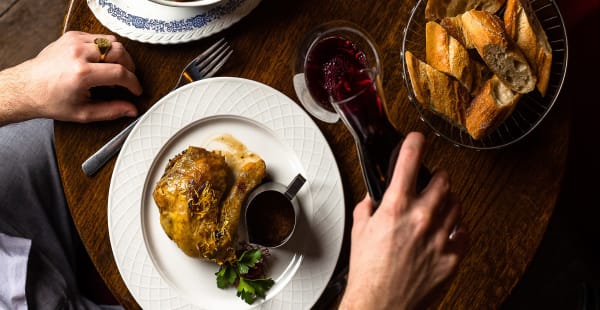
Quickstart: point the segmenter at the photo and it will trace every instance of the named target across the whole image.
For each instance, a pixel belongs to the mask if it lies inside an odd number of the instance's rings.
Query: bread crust
[[[429,0],[426,7],[425,48],[425,62],[419,59],[409,52],[404,55],[415,96],[420,105],[447,120],[455,126],[465,130],[474,140],[479,140],[491,134],[509,118],[522,96],[537,88],[543,97],[546,94],[549,80],[552,60],[552,51],[545,32],[528,0],[513,0],[491,1],[497,3],[498,7],[491,10],[482,9],[481,4],[487,0]],[[493,14],[506,3],[502,18]]]
[[[405,56],[405,60],[415,98],[424,108],[429,108],[429,99],[430,97],[429,90],[427,87],[427,79],[425,76],[425,72],[420,70],[420,62],[418,58],[413,54],[409,51],[406,51]]]
[[[445,17],[449,17],[456,16],[472,9],[483,10],[495,14],[504,4],[506,0],[428,0],[425,11],[425,18],[428,20],[439,20]]]
[[[463,30],[462,23],[460,16],[456,16],[452,17],[448,17],[444,18],[440,21],[440,25],[453,37],[459,41],[465,48],[470,49],[474,49],[475,47],[472,42],[468,38]]]
[[[525,0],[508,0],[506,6],[504,17],[504,23],[507,34],[516,44],[520,49],[532,67],[537,77],[537,82],[536,87],[541,94],[545,96],[548,86],[552,61],[552,50],[547,38],[546,34],[539,21],[529,2]]]
[[[488,67],[508,86],[513,90],[522,94],[530,92],[535,88],[536,82],[536,77],[527,60],[520,50],[507,35],[504,28],[503,22],[496,16],[484,11],[470,10],[461,15],[462,28],[466,35]]]
[[[460,128],[464,128],[465,124],[465,111],[470,100],[469,91],[455,79],[436,69],[419,59],[408,50],[405,54],[405,59],[409,73],[411,84],[417,100],[423,107],[430,110],[443,117]]]
[[[473,78],[472,66],[468,52],[464,46],[457,40],[448,34],[444,28],[436,22],[431,21],[426,24],[426,62],[436,69],[450,75],[455,78],[466,88],[470,91],[472,90]]]
[[[495,75],[488,79],[478,94],[472,100],[469,107],[466,112],[465,125],[468,132],[476,141],[488,135],[499,127],[511,114],[516,106],[522,95],[513,91],[509,88]]]

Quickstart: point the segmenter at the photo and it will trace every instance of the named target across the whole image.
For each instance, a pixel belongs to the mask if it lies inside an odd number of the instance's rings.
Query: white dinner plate
[[[169,239],[160,226],[158,209],[152,198],[152,192],[169,159],[190,145],[206,146],[213,137],[224,134],[232,135],[265,160],[268,174],[273,180],[287,185],[299,172],[308,180],[298,194],[301,210],[297,228],[292,238],[284,247],[271,250],[267,275],[275,280],[275,286],[269,290],[265,300],[258,299],[254,305],[264,309],[306,309],[313,305],[323,291],[333,272],[340,252],[343,236],[345,211],[342,185],[338,168],[330,148],[321,132],[309,116],[293,101],[273,88],[257,82],[238,78],[221,77],[198,81],[180,88],[168,94],[143,115],[126,140],[116,162],[109,189],[108,210],[108,226],[111,245],[117,266],[126,285],[138,303],[145,309],[169,309],[180,308],[203,309],[246,309],[251,307],[236,296],[235,288],[217,289],[215,273],[219,270],[216,264],[187,256]]]
[[[200,39],[219,32],[229,27],[251,12],[260,2],[260,0],[228,0],[214,6],[197,8],[165,6],[148,0],[87,0],[88,6],[96,17],[105,27],[118,34],[133,40],[149,43],[170,44],[187,42]]]

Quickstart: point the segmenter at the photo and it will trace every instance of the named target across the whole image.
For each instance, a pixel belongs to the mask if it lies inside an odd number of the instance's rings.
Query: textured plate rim
[[[99,21],[110,30],[126,38],[144,43],[159,44],[174,44],[190,42],[201,39],[222,31],[232,26],[250,13],[262,0],[227,0],[222,4],[215,4],[211,6],[195,8],[187,7],[172,7],[152,2],[147,0],[148,4],[159,6],[164,10],[174,14],[182,14],[182,18],[176,19],[163,20],[130,14],[124,9],[116,4],[123,0],[87,0],[88,7]],[[164,30],[179,26],[183,31],[171,32]],[[140,22],[151,29],[139,26]]]
[[[132,282],[136,272],[141,273],[148,272],[148,266],[139,266],[133,262],[139,253],[132,258],[117,253],[122,237],[125,233],[140,232],[141,221],[140,212],[137,212],[137,220],[123,219],[122,204],[128,204],[129,208],[135,208],[136,202],[138,211],[145,179],[135,186],[140,195],[137,199],[124,195],[121,189],[124,174],[122,170],[125,162],[129,161],[129,169],[134,171],[133,176],[131,171],[125,171],[128,178],[146,174],[156,154],[162,146],[153,146],[153,154],[132,153],[130,149],[135,143],[145,143],[139,135],[140,127],[144,125],[152,113],[177,93],[181,93],[185,90],[210,84],[229,83],[252,86],[282,100],[286,109],[291,109],[292,113],[302,118],[304,123],[313,128],[305,128],[313,133],[316,138],[321,140],[324,155],[329,158],[328,162],[330,170],[326,177],[335,179],[329,183],[339,195],[324,192],[324,188],[310,189],[319,193],[314,196],[320,196],[318,201],[313,197],[314,218],[318,218],[320,222],[325,222],[333,216],[340,223],[328,228],[328,233],[336,235],[326,240],[327,256],[319,261],[315,259],[312,264],[310,256],[304,260],[303,265],[298,272],[295,277],[306,277],[301,272],[307,272],[307,268],[317,268],[321,271],[312,274],[320,283],[309,291],[301,291],[303,297],[299,300],[284,289],[277,295],[261,304],[261,308],[277,308],[282,305],[292,304],[294,308],[302,308],[312,305],[318,298],[324,289],[334,270],[341,249],[344,227],[345,207],[340,174],[332,152],[324,137],[314,122],[295,102],[273,88],[258,82],[237,78],[213,78],[196,82],[185,86],[167,95],[156,104],[146,113],[135,127],[124,145],[123,150],[117,159],[109,188],[108,213],[109,237],[119,272],[133,295],[139,303],[145,307],[152,308],[154,304],[146,305],[148,298],[157,302],[158,296],[151,297],[132,286]],[[198,118],[194,119],[180,120],[180,124],[172,128],[175,132]],[[315,166],[305,167],[308,171],[320,168],[306,161],[306,155],[298,155],[302,163]],[[325,201],[333,202],[334,206],[315,207]],[[117,226],[116,230],[111,228],[119,221],[125,221],[127,225]],[[150,259],[144,245],[142,254],[146,260]],[[176,301],[176,305],[196,307],[181,301]],[[164,297],[171,300],[179,298],[178,296],[169,296]],[[326,269],[323,273],[323,259],[327,264]],[[281,300],[283,295],[294,300]],[[164,291],[164,287],[156,288],[157,292]],[[127,157],[136,157],[135,161],[131,162]],[[271,124],[263,124],[269,128]],[[291,285],[298,286],[298,282]],[[144,242],[138,239],[137,243]],[[132,268],[137,270],[133,273]]]

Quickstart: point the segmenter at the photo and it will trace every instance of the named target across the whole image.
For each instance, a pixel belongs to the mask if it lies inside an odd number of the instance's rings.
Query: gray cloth
[[[77,269],[76,260],[77,247],[82,246],[74,227],[65,199],[56,161],[53,141],[53,120],[37,119],[29,121],[0,127],[0,203],[0,232],[8,235],[32,240],[27,268],[26,289],[27,303],[30,309],[94,309],[98,307],[79,295],[75,275]],[[0,281],[6,280],[0,274]]]
[[[20,310],[27,309],[27,303],[25,291],[27,268],[28,259],[31,246],[31,240],[23,238],[15,237],[0,233],[0,272],[4,277],[3,281],[0,281],[0,309],[9,309]]]

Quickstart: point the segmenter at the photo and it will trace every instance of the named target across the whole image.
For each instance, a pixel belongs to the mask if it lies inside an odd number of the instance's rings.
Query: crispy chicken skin
[[[191,146],[170,160],[163,175],[157,184],[153,193],[153,197],[159,209],[161,225],[166,233],[187,255],[215,261],[218,265],[236,260],[236,249],[238,225],[242,205],[248,193],[262,181],[266,171],[264,160],[254,158],[233,166],[228,165],[224,156],[217,152]]]
[[[188,255],[194,257],[214,257],[217,246],[218,224],[220,212],[220,203],[226,192],[231,172],[224,159],[221,155],[196,147],[190,147],[169,161],[164,174],[157,184],[153,193],[153,197],[159,209],[161,225],[168,236]],[[213,251],[206,251],[212,247]]]

